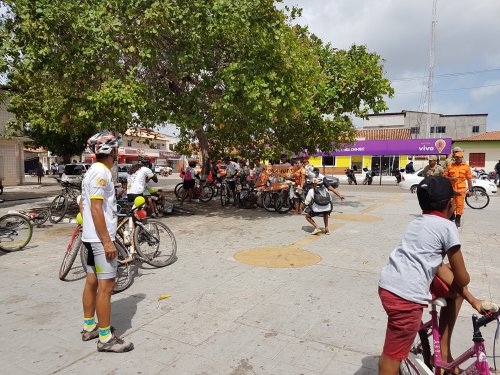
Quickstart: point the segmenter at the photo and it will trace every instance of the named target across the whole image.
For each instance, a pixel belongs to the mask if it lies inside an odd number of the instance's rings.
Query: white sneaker
[[[314,235],[316,235],[323,232],[322,231],[320,228],[315,228],[311,234]]]

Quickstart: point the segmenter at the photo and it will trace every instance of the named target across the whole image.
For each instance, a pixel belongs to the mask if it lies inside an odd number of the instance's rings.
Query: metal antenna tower
[[[425,134],[426,138],[430,137],[431,122],[432,100],[432,93],[434,73],[434,66],[435,58],[434,54],[435,46],[436,28],[437,20],[437,0],[433,0],[432,22],[431,39],[431,43],[429,53],[429,72],[427,90],[427,97],[428,101],[427,110],[427,118]]]

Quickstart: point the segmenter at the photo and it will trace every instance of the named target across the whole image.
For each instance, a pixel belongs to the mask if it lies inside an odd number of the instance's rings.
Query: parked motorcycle
[[[371,185],[373,181],[373,177],[377,175],[376,174],[374,171],[370,170],[367,169],[369,168],[363,168],[363,170],[365,173],[365,178],[363,182],[363,185],[367,185],[365,184]]]
[[[355,178],[354,170],[352,169],[347,169],[346,168],[345,173],[348,179],[348,184],[351,185],[354,183],[356,185],[357,185],[356,176]]]

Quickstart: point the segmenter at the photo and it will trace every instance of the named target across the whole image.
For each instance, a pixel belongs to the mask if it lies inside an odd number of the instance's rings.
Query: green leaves
[[[352,138],[354,132],[350,115],[365,116],[370,111],[378,112],[386,108],[384,96],[393,94],[388,81],[383,77],[380,57],[361,46],[354,46],[348,50],[337,50],[324,43],[304,27],[291,24],[294,18],[300,16],[300,8],[285,8],[284,12],[277,10],[273,0],[87,0],[76,2],[61,0],[12,0],[5,2],[12,12],[0,19],[0,54],[4,57],[0,70],[7,73],[9,84],[17,90],[11,93],[10,110],[17,114],[19,124],[30,124],[30,134],[37,143],[57,152],[59,145],[50,143],[50,139],[67,139],[64,143],[72,142],[73,150],[78,153],[83,147],[82,138],[102,128],[123,132],[129,126],[153,126],[166,122],[177,124],[181,134],[180,150],[191,153],[192,143],[206,138],[209,154],[218,155],[237,149],[242,155],[279,154],[284,150],[299,152],[304,149],[331,148],[332,142]]]

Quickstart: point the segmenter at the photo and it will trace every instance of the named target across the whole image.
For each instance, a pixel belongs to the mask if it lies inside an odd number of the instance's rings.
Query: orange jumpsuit
[[[463,162],[459,164],[453,163],[449,163],[443,176],[450,177],[456,177],[459,179],[456,181],[451,181],[454,190],[461,194],[454,197],[456,206],[456,215],[463,215],[464,201],[467,188],[467,180],[472,179],[472,175],[470,166]]]

